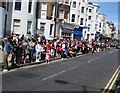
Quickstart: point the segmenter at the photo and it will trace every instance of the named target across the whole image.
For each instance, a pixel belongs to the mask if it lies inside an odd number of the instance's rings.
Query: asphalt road
[[[61,60],[57,62],[53,62],[49,64],[36,65],[28,67],[24,67],[20,68],[15,71],[10,72],[2,75],[2,90],[5,91],[81,91],[86,93],[89,91],[94,91],[101,92],[108,82],[113,74],[116,70],[118,66],[118,50],[114,49],[110,49],[112,50],[97,53],[93,54],[90,54],[86,55],[71,59]]]

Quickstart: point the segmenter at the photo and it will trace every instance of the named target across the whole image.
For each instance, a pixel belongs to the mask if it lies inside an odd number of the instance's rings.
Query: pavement
[[[30,66],[25,66],[15,70],[8,73],[1,74],[2,76],[2,86],[3,84],[2,90],[5,91],[48,91],[56,91],[54,92],[61,91],[81,91],[85,93],[90,93],[88,92],[93,91],[102,92],[108,82],[111,78],[113,74],[116,70],[118,67],[118,50],[114,49],[110,49],[112,50],[97,53],[93,54],[83,55],[81,55],[75,58],[62,60],[53,61],[49,64],[38,64]]]

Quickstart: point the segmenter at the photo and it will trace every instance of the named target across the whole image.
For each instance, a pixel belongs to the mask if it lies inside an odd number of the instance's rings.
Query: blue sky
[[[107,20],[110,21],[114,22],[117,28],[118,28],[118,2],[98,2],[100,1],[96,2],[97,3],[101,6],[100,7],[99,12],[105,14],[107,16]],[[97,1],[98,0],[96,0],[96,1]]]

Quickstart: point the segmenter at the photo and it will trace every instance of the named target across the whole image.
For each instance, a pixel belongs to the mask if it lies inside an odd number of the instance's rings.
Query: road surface
[[[93,54],[83,55],[80,56],[76,58],[61,60],[56,61],[49,64],[39,64],[32,66],[23,67],[7,73],[3,73],[2,76],[2,90],[5,91],[81,91],[87,93],[90,91],[96,91],[101,93],[111,78],[118,67],[118,57],[120,54],[118,54],[118,50],[117,50],[113,48],[113,49],[106,51]],[[10,92],[13,93],[15,92]]]

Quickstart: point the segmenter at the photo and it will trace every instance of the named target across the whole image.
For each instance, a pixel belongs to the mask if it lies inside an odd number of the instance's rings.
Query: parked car
[[[120,44],[117,44],[116,47],[116,49],[120,49]]]

